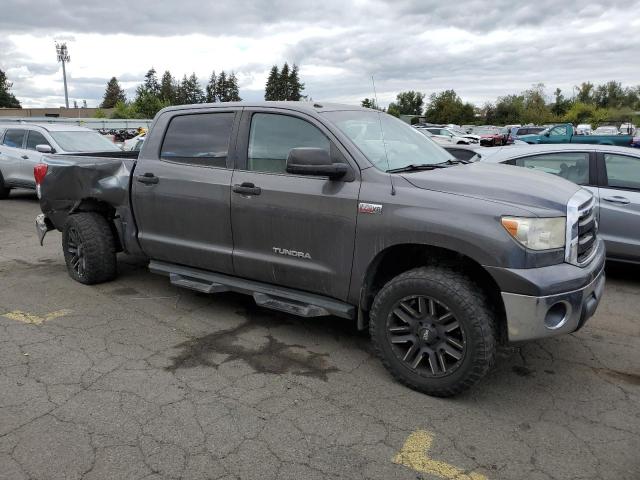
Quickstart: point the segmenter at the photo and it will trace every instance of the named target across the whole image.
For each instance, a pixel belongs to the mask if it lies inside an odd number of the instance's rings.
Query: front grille
[[[595,203],[593,198],[585,204],[579,207],[578,230],[577,259],[578,264],[582,264],[588,260],[596,245],[597,223],[595,212]]]
[[[597,231],[598,227],[595,208],[596,204],[594,197],[589,191],[582,189],[575,194],[569,201],[567,208],[567,226],[565,260],[568,262],[579,266],[583,266],[589,263],[595,254],[597,246]]]

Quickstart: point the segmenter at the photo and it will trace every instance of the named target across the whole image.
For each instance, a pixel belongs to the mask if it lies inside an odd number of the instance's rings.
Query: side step
[[[252,295],[257,305],[268,308],[304,317],[315,317],[333,315],[349,319],[355,319],[357,311],[355,306],[324,296],[236,277],[158,261],[150,261],[149,270],[154,273],[167,275],[173,285],[190,289],[204,293],[215,293],[231,291]]]

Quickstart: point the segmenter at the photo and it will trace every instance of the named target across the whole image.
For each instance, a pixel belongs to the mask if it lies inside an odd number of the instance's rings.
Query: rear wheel
[[[69,275],[75,280],[84,284],[95,284],[112,280],[116,277],[117,271],[115,240],[108,221],[102,216],[96,213],[89,212],[75,214],[68,217],[63,230],[62,239],[64,256]]]
[[[376,296],[371,311],[370,332],[374,346],[383,363],[396,379],[412,388],[434,396],[451,396],[462,392],[477,383],[487,372],[494,362],[496,346],[492,312],[481,290],[465,275],[445,267],[430,267],[412,270],[397,276],[384,286]]]

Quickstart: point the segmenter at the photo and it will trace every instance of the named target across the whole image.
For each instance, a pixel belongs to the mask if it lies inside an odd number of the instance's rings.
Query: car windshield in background
[[[116,145],[96,132],[88,131],[54,131],[49,133],[59,146],[66,152],[90,152],[119,151],[120,149]]]
[[[448,161],[455,161],[454,157],[416,129],[401,121],[385,113],[360,111],[336,111],[323,114],[342,131],[345,135],[351,139],[358,148],[376,168],[383,171],[401,169],[411,165],[431,165],[444,163]]]

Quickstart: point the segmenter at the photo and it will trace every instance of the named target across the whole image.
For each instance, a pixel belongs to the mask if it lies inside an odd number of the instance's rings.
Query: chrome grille
[[[567,207],[567,226],[565,260],[575,265],[582,266],[589,263],[595,253],[597,245],[597,221],[595,207],[595,199],[591,193],[584,189],[577,192],[570,200]]]

